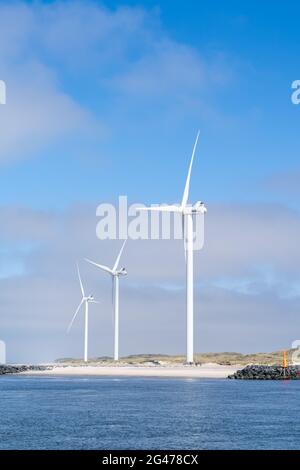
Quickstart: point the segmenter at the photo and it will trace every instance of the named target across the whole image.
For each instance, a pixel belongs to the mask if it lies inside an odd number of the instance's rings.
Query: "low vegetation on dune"
[[[279,350],[274,352],[268,353],[264,352],[260,353],[244,354],[232,352],[209,353],[195,354],[195,362],[199,364],[214,363],[221,365],[247,365],[251,364],[270,365],[281,365],[283,358],[283,350]],[[137,355],[130,355],[119,359],[118,364],[129,365],[145,365],[150,364],[165,365],[172,364],[177,365],[184,364],[186,360],[184,355],[145,354],[141,354]],[[89,359],[88,363],[91,365],[105,365],[116,364],[111,357],[104,356],[104,357]],[[81,365],[85,364],[82,359],[68,358],[62,358],[56,360],[57,363],[64,364]],[[291,349],[286,351],[287,363],[292,364],[292,354],[295,350]]]

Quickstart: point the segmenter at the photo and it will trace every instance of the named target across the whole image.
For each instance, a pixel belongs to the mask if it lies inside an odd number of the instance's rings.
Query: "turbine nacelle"
[[[183,214],[186,215],[192,215],[197,214],[199,213],[204,214],[208,211],[207,210],[203,202],[202,201],[198,201],[192,206],[186,206],[183,210]]]
[[[90,296],[84,297],[84,300],[88,302],[94,301],[94,296],[92,295],[88,295]]]
[[[195,212],[199,212],[203,214],[207,212],[207,209],[202,201],[197,201],[199,202],[196,202],[192,208],[192,212],[195,213]]]
[[[124,267],[122,268],[121,269],[114,272],[114,275],[121,276],[125,276],[127,275],[127,271]]]

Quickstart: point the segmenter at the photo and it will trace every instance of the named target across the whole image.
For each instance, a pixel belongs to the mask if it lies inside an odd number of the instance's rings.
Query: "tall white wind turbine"
[[[84,304],[85,306],[85,320],[84,341],[84,361],[87,362],[88,360],[88,321],[89,307],[89,303],[99,303],[98,301],[94,300],[94,299],[93,295],[90,295],[86,296],[84,290],[82,282],[78,265],[77,264],[77,269],[80,286],[81,291],[82,295],[82,299],[68,327],[67,332],[69,333],[70,330],[76,317],[79,312],[82,305]]]
[[[127,240],[125,240],[116,259],[114,266],[111,269],[107,266],[101,265],[88,259],[85,260],[96,266],[111,275],[112,281],[112,301],[113,305],[114,325],[114,360],[117,361],[119,360],[119,277],[127,275],[127,271],[124,267],[119,270],[119,265],[122,253]]]
[[[182,200],[180,205],[174,205],[147,207],[141,207],[139,210],[167,212],[175,212],[180,213],[182,217],[183,235],[185,239],[186,263],[186,346],[186,357],[187,363],[194,363],[194,345],[193,347],[194,336],[193,327],[194,323],[193,300],[193,283],[194,285],[193,276],[193,215],[196,215],[200,213],[204,214],[207,210],[203,202],[199,201],[192,206],[188,206],[189,190],[193,162],[199,137],[199,132],[198,130],[192,153]]]

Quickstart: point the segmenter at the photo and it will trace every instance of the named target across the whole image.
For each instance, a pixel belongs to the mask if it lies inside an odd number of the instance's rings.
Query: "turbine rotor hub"
[[[116,271],[115,275],[120,276],[126,276],[127,274],[127,272],[125,268],[123,268],[121,269],[117,271]]]
[[[200,213],[203,214],[207,212],[207,210],[203,202],[202,201],[198,201],[192,206],[188,206],[183,209],[183,214],[186,215],[192,215]]]

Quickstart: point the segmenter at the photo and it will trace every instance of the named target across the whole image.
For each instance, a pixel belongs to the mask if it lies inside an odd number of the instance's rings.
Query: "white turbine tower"
[[[196,215],[200,213],[204,214],[207,210],[203,202],[199,201],[193,206],[188,206],[190,182],[192,167],[199,136],[199,131],[198,131],[194,145],[185,186],[182,200],[180,205],[173,205],[149,207],[142,207],[138,210],[172,212],[180,213],[182,217],[182,222],[183,232],[185,239],[186,263],[186,332],[187,336],[186,341],[186,357],[187,363],[194,363],[194,350],[193,343],[194,339],[193,326],[194,322],[193,303],[193,238],[193,215]]]
[[[93,295],[86,296],[84,290],[82,282],[78,265],[77,264],[77,269],[80,286],[81,291],[82,295],[82,299],[69,325],[67,330],[68,334],[78,313],[80,309],[83,304],[85,305],[85,321],[84,342],[84,361],[87,362],[88,360],[88,321],[89,307],[89,303],[99,303],[98,301],[94,300],[94,299]]]
[[[112,297],[114,320],[114,360],[117,361],[119,360],[119,277],[127,275],[127,271],[124,267],[120,269],[118,268],[120,260],[125,244],[127,240],[125,240],[121,248],[114,265],[112,269],[108,267],[94,262],[88,259],[85,260],[106,272],[110,274],[112,278]]]

